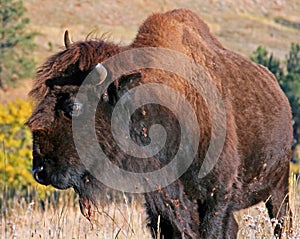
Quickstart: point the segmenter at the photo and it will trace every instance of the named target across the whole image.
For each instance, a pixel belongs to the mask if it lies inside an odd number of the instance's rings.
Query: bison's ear
[[[120,78],[116,83],[115,81],[115,85],[117,89],[118,93],[118,98],[122,97],[122,93],[123,95],[124,91],[126,91],[139,85],[142,77],[142,74],[139,72],[134,72],[134,73],[123,75]]]
[[[140,72],[133,72],[135,73],[126,74],[121,76],[118,80],[114,82],[113,87],[115,89],[113,97],[115,97],[116,101],[117,101],[122,97],[124,93],[133,88],[138,86],[139,85],[141,81],[142,75]]]
[[[117,80],[113,82],[115,83],[109,84],[108,88],[105,84],[102,84],[105,89],[104,94],[99,96],[103,101],[107,102],[112,105],[115,105],[116,103],[128,89],[132,88],[138,85],[142,76],[140,72],[137,72],[129,74],[123,75]]]
[[[139,72],[135,72],[130,74],[124,75],[122,75],[118,83],[117,84],[117,88],[121,88],[126,85],[127,86],[130,88],[133,88],[129,86],[135,86],[135,83],[140,81],[141,77],[142,79],[142,74]]]

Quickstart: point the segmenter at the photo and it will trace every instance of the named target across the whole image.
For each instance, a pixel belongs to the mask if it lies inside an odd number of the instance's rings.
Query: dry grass
[[[140,198],[130,200],[125,196],[119,200],[124,202],[112,202],[107,206],[99,210],[95,220],[92,223],[86,220],[81,214],[78,207],[77,199],[72,191],[63,192],[56,203],[50,200],[45,200],[44,211],[42,208],[38,197],[36,196],[30,201],[26,201],[24,197],[15,196],[13,199],[5,200],[3,196],[0,201],[5,202],[2,206],[1,221],[0,228],[1,238],[42,238],[47,239],[74,238],[129,239],[150,239],[150,233],[146,226],[147,222],[147,218]],[[273,239],[272,232],[273,228],[272,224],[277,220],[275,219],[270,220],[262,203],[249,209],[236,213],[236,217],[239,223],[240,230],[238,236],[239,239],[247,239],[260,238]],[[300,189],[296,180],[291,180],[291,198],[290,202],[293,213],[293,228],[289,225],[283,225],[285,231],[283,239],[296,239],[300,238]],[[287,232],[292,230],[292,234]]]
[[[61,196],[59,201],[55,203],[46,201],[43,210],[37,197],[29,202],[23,197],[16,197],[6,201],[7,207],[2,208],[0,231],[1,238],[51,238],[55,239],[95,238],[128,239],[141,238],[150,239],[150,234],[146,228],[146,216],[141,203],[134,199],[131,203],[127,203],[127,198],[124,198],[124,203],[120,202],[112,202],[107,206],[99,210],[94,221],[90,222],[84,218],[80,212],[77,201],[72,191],[67,191]]]
[[[259,238],[270,239],[274,238],[272,233],[275,225],[278,222],[276,218],[270,219],[267,213],[267,211],[263,203],[262,203],[247,209],[243,210],[235,214],[238,221],[240,230],[239,231],[238,238],[247,239]],[[287,219],[282,227],[284,228],[283,239],[300,239],[300,193],[299,180],[296,179],[296,177],[291,177],[290,182],[290,207],[293,213],[293,225],[289,225],[289,220]]]

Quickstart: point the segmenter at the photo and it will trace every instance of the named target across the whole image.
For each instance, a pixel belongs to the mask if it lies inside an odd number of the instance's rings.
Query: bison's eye
[[[83,113],[83,104],[78,102],[73,102],[75,103],[70,103],[68,106],[68,111],[69,115],[73,117],[77,117]]]
[[[107,91],[105,91],[101,97],[102,101],[107,102],[109,102],[109,96]]]
[[[83,104],[77,101],[76,102],[72,101],[74,100],[68,99],[63,103],[63,108],[62,108],[66,116],[70,118],[71,117],[77,117],[81,115],[83,113],[84,109]]]

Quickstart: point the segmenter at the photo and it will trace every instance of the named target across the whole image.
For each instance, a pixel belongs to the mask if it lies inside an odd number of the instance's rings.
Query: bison
[[[131,193],[143,193],[153,239],[158,237],[156,228],[159,220],[162,238],[237,238],[238,226],[233,213],[261,202],[265,202],[270,218],[278,218],[281,222],[290,216],[288,205],[288,185],[292,140],[292,121],[289,103],[274,77],[267,69],[224,47],[210,32],[208,26],[191,10],[178,9],[164,13],[150,15],[140,27],[131,45],[121,46],[103,38],[72,42],[65,32],[65,49],[50,57],[37,71],[35,82],[30,94],[36,101],[35,109],[27,122],[33,136],[33,173],[37,182],[60,189],[74,188],[79,197],[80,208],[85,217],[92,218],[94,210],[102,203],[97,199],[108,186]],[[274,234],[281,236],[281,227],[277,224]],[[144,86],[142,93],[136,95],[133,90]],[[137,148],[144,148],[144,154],[136,153]],[[134,146],[128,151],[128,143]],[[120,115],[116,116],[116,107]],[[152,148],[146,147],[155,144]]]

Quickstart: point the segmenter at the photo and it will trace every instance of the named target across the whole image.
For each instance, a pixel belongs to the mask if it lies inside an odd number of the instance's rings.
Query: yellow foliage
[[[0,104],[0,176],[0,185],[2,189],[5,186],[11,187],[22,190],[26,190],[30,186],[36,187],[38,185],[32,177],[31,168],[31,162],[32,158],[31,147],[32,143],[31,134],[28,128],[24,124],[32,112],[32,102],[19,99],[15,101],[7,103],[6,105]],[[37,187],[41,195],[44,194],[45,188],[47,187],[39,186]],[[48,187],[45,191],[49,191]]]
[[[299,144],[297,145],[296,146],[294,152],[294,156],[297,160],[297,162],[295,163],[291,162],[290,167],[292,173],[299,174],[300,172],[300,144]]]
[[[299,174],[300,172],[300,163],[299,162],[297,163],[292,163],[291,161],[290,165],[290,169],[292,173]]]

